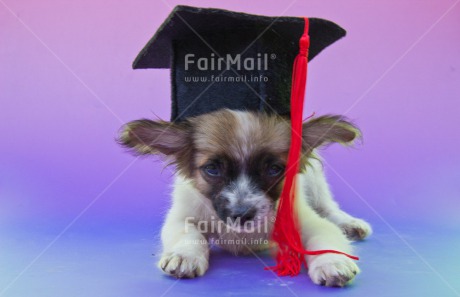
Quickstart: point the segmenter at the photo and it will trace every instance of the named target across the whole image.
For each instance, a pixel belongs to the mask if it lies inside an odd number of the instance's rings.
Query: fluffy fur
[[[180,278],[202,276],[209,266],[209,245],[211,241],[233,253],[251,253],[267,248],[278,199],[283,185],[283,175],[290,143],[290,125],[287,119],[275,115],[223,109],[178,123],[144,120],[133,121],[124,126],[119,142],[137,154],[160,154],[166,156],[177,169],[172,196],[173,202],[162,229],[163,253],[158,265],[165,273]],[[334,249],[349,253],[353,253],[349,240],[361,240],[371,234],[371,228],[369,224],[342,211],[334,200],[327,184],[320,159],[315,148],[334,142],[349,144],[360,135],[356,127],[341,116],[322,116],[304,123],[302,169],[297,178],[296,208],[300,222],[302,240],[308,250]],[[329,286],[343,286],[354,278],[359,271],[355,262],[342,255],[325,254],[306,258],[310,277],[314,283]]]

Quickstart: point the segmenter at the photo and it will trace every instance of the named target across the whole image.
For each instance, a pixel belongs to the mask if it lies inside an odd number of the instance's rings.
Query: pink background
[[[76,224],[91,224],[123,222],[144,222],[161,217],[167,208],[171,173],[158,161],[150,159],[135,160],[114,143],[120,125],[128,121],[156,115],[169,120],[169,70],[131,70],[131,62],[176,4],[215,7],[266,15],[314,16],[334,20],[348,31],[348,35],[318,56],[310,67],[305,114],[341,113],[354,120],[363,130],[365,142],[354,150],[333,146],[324,153],[329,178],[337,198],[346,209],[373,222],[379,220],[379,215],[389,221],[407,220],[458,223],[460,183],[459,127],[460,93],[460,5],[448,10],[456,1],[297,1],[289,5],[288,1],[181,1],[26,1],[3,0],[0,10],[0,224],[52,222],[68,223],[91,203]]]

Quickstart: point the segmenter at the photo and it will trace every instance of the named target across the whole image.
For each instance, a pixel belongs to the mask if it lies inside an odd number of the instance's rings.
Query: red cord
[[[309,251],[304,249],[299,230],[298,221],[294,210],[295,188],[295,179],[296,175],[299,171],[299,163],[302,145],[302,117],[307,76],[308,62],[308,49],[310,44],[309,29],[309,22],[308,18],[304,18],[305,22],[304,32],[299,42],[299,53],[295,59],[293,68],[291,92],[291,145],[288,156],[285,175],[285,183],[280,198],[276,220],[274,224],[272,238],[278,245],[278,252],[276,258],[277,263],[276,266],[265,268],[274,271],[280,276],[294,276],[299,274],[302,263],[307,266],[304,255],[317,255],[328,253],[342,254],[357,261],[359,258],[339,251],[331,250],[327,250]]]

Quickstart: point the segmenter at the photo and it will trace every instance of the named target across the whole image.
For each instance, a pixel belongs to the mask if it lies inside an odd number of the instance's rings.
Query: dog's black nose
[[[245,222],[253,220],[255,216],[256,212],[256,210],[252,208],[248,207],[242,207],[235,211],[231,217],[231,218],[233,222],[237,222],[239,218],[239,222],[242,226]]]

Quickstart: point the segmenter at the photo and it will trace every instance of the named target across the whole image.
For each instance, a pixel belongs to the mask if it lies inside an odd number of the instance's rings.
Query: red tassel
[[[305,255],[317,255],[327,253],[331,253],[342,254],[358,261],[358,258],[338,251],[330,250],[308,251],[304,249],[299,230],[298,221],[294,210],[295,190],[295,179],[296,175],[299,171],[301,150],[302,146],[302,117],[307,76],[308,60],[308,50],[310,43],[310,39],[308,34],[309,28],[309,22],[308,18],[304,18],[305,22],[304,32],[299,42],[300,51],[295,59],[293,68],[291,92],[291,145],[288,156],[285,175],[285,183],[280,198],[276,220],[274,224],[272,238],[278,245],[278,253],[276,257],[277,262],[276,266],[266,268],[274,271],[280,276],[294,276],[299,274],[303,262],[306,268]]]

